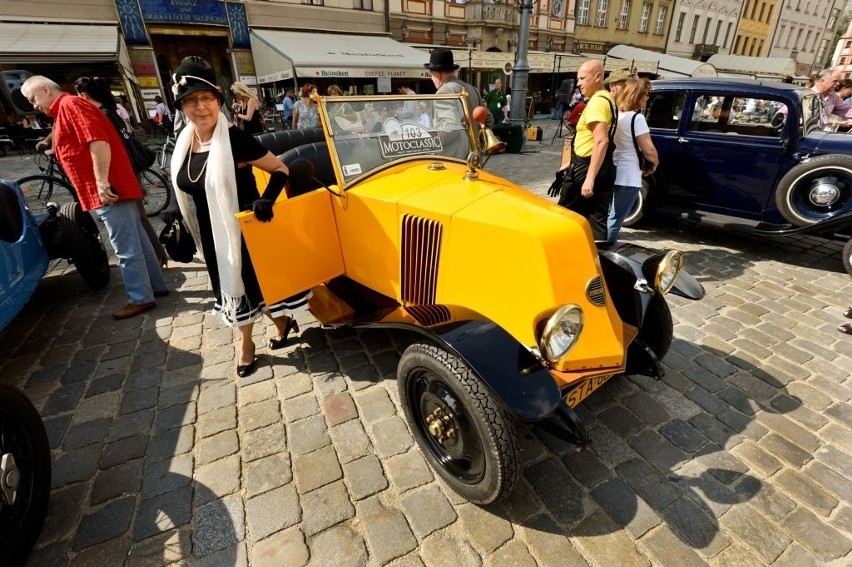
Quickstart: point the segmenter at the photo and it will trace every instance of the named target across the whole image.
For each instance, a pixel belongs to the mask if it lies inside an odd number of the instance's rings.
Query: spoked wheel
[[[502,410],[485,384],[457,357],[437,347],[423,344],[414,344],[407,348],[400,360],[398,371],[398,388],[404,412],[420,448],[433,468],[454,491],[471,502],[485,504],[498,500],[508,495],[514,487],[518,473],[518,449],[514,425],[509,415]]]
[[[4,565],[22,565],[38,536],[46,515],[51,483],[51,463],[49,445],[43,424],[37,411],[23,393],[4,385],[0,385],[0,552]]]
[[[17,182],[24,196],[25,204],[34,216],[47,214],[46,202],[54,202],[60,206],[69,203],[76,202],[77,198],[73,188],[61,179],[43,174],[21,178]]]
[[[107,254],[100,236],[96,223],[89,213],[83,211],[78,203],[69,203],[62,206],[59,213],[59,221],[63,246],[64,250],[82,278],[94,291],[104,287],[110,280],[110,268]]]
[[[837,215],[852,211],[852,156],[840,155],[827,155],[813,158],[792,168],[781,180],[776,191],[776,205],[779,211],[786,220],[796,226],[808,226]]]
[[[164,210],[169,204],[171,195],[168,183],[163,175],[156,171],[149,168],[140,173],[140,183],[143,194],[143,202],[146,214],[149,217],[155,216]]]

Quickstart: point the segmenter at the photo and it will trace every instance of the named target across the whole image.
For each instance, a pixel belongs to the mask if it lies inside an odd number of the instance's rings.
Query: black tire
[[[635,227],[640,225],[650,217],[649,206],[649,184],[647,180],[643,179],[639,194],[633,207],[622,223],[622,227]]]
[[[655,294],[650,301],[637,337],[654,352],[659,360],[663,359],[670,348],[673,338],[673,322],[671,312],[665,297],[659,294]]]
[[[67,203],[60,208],[59,219],[62,242],[69,259],[75,266],[79,274],[88,285],[94,290],[102,289],[110,280],[110,268],[107,254],[100,236],[96,223],[89,213],[83,211],[78,203]]]
[[[787,221],[796,226],[808,226],[840,214],[852,211],[852,156],[842,155],[827,155],[813,158],[792,168],[780,181],[775,193],[776,206],[781,214]]]
[[[25,203],[34,216],[47,214],[46,202],[54,202],[61,206],[68,203],[72,203],[78,200],[75,192],[71,186],[62,179],[43,174],[22,177],[17,182],[23,192]]]
[[[843,257],[843,264],[848,274],[852,275],[852,239],[850,239],[844,246],[842,253]]]
[[[398,368],[398,389],[404,412],[418,445],[432,467],[447,484],[462,497],[477,504],[488,504],[509,495],[517,482],[519,453],[514,424],[511,418],[500,406],[486,385],[460,360],[453,355],[435,346],[417,343],[408,347],[403,353]],[[442,425],[444,430],[436,431]]]
[[[155,216],[167,208],[170,202],[171,192],[167,181],[163,175],[150,168],[143,171],[139,174],[141,187],[143,194],[143,202],[146,214],[149,218]]]
[[[9,465],[11,456],[20,475],[14,503],[7,502],[4,490],[0,492],[0,555],[5,565],[23,565],[41,530],[46,515],[51,484],[51,458],[47,436],[40,415],[27,397],[19,391],[6,385],[0,385],[0,459]],[[0,474],[5,477],[9,470]]]

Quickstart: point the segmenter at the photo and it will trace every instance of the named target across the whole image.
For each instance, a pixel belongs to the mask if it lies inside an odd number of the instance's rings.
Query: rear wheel
[[[440,348],[424,344],[414,344],[407,348],[401,358],[398,369],[398,388],[404,412],[418,445],[432,467],[453,490],[466,499],[477,504],[486,504],[507,496],[513,490],[518,474],[518,449],[514,424],[482,381],[457,357]]]
[[[633,227],[638,226],[649,217],[649,212],[648,208],[649,184],[647,180],[643,179],[639,193],[633,207],[625,218],[622,224],[623,227]]]
[[[69,203],[62,206],[59,213],[59,219],[62,241],[65,251],[83,279],[94,291],[104,287],[110,280],[110,269],[108,257],[95,222],[89,213],[83,211],[78,203]]]
[[[146,214],[149,217],[155,216],[164,210],[168,205],[170,201],[171,195],[167,182],[164,176],[155,170],[149,168],[140,172],[140,183],[143,194],[143,202]]]
[[[808,226],[837,215],[852,211],[852,156],[842,155],[826,155],[813,158],[792,168],[780,181],[775,194],[776,206],[783,217],[795,226]]]
[[[21,178],[17,182],[23,193],[26,206],[34,216],[47,214],[46,202],[54,202],[60,206],[77,201],[76,194],[71,186],[62,179],[43,174]]]
[[[23,565],[39,534],[46,514],[51,482],[51,458],[47,436],[39,414],[27,397],[19,391],[8,386],[0,385],[0,551],[4,564]]]

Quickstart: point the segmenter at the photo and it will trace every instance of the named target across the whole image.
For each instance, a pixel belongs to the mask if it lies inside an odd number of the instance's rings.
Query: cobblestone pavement
[[[687,252],[687,267],[708,289],[700,303],[671,298],[676,333],[662,382],[635,376],[611,381],[579,408],[595,443],[582,453],[537,428],[519,426],[524,469],[516,492],[504,503],[481,508],[461,500],[438,481],[417,448],[400,411],[394,373],[404,342],[385,331],[324,331],[306,314],[299,339],[280,352],[259,348],[260,369],[248,379],[235,379],[234,333],[210,317],[206,273],[199,262],[166,270],[173,293],[143,317],[115,322],[109,315],[124,299],[118,270],[107,290],[91,294],[71,269],[46,277],[32,302],[0,337],[0,381],[23,387],[43,414],[53,450],[53,486],[49,516],[29,565],[203,565],[314,566],[703,565],[849,565],[852,560],[852,380],[852,338],[834,330],[852,299],[852,280],[841,268],[838,245],[818,239],[763,240],[666,221],[644,230],[626,230],[626,239],[657,247],[672,246]],[[559,142],[549,145],[555,122],[543,121],[545,142],[528,144],[527,153],[494,157],[486,166],[543,194],[559,159]],[[18,157],[0,159],[0,176],[11,174],[27,160]],[[258,325],[256,341],[262,346],[272,326]]]

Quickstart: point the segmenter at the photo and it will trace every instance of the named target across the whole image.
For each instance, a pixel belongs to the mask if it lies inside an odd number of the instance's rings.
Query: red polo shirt
[[[110,145],[111,155],[109,170],[109,181],[120,200],[137,199],[142,198],[142,193],[125,148],[115,128],[101,111],[83,98],[62,93],[49,108],[49,112],[55,119],[53,144],[59,161],[78,194],[82,208],[87,211],[103,206],[97,189],[93,163],[89,145],[95,141],[105,141]]]

